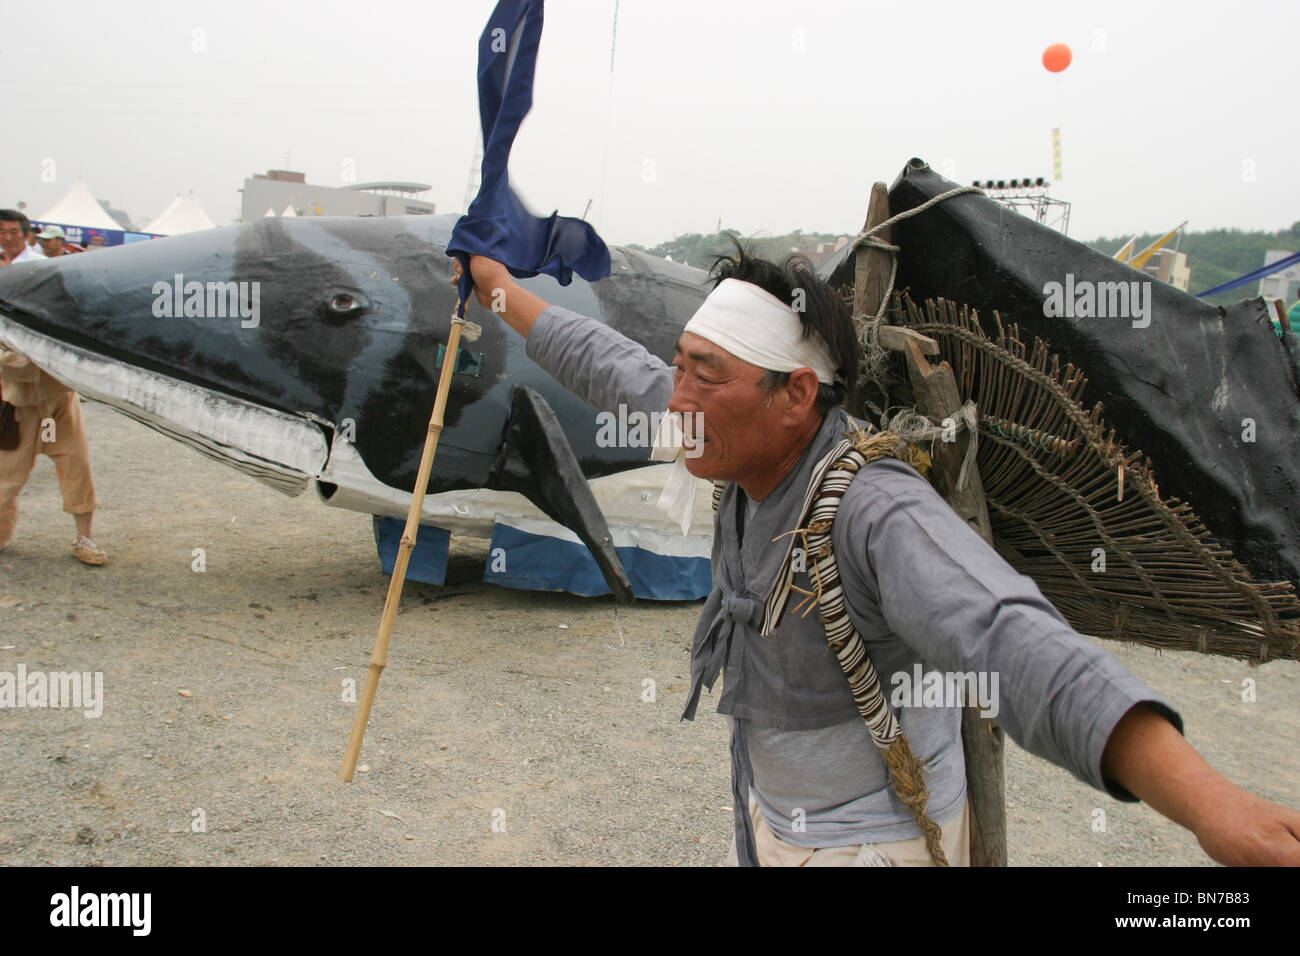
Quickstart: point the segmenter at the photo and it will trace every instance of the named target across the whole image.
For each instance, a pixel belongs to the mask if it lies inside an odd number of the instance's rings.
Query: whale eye
[[[332,291],[328,289],[323,290],[315,308],[318,320],[336,327],[350,323],[366,314],[371,305],[366,296],[357,290],[336,288]]]

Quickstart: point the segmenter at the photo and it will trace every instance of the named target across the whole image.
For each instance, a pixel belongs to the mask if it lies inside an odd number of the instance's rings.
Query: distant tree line
[[[1188,292],[1193,294],[1214,287],[1263,265],[1265,252],[1273,248],[1300,252],[1300,222],[1295,222],[1289,229],[1271,232],[1224,229],[1185,233],[1177,244],[1179,250],[1187,255],[1191,278]],[[710,268],[716,256],[728,253],[733,249],[732,235],[751,245],[760,256],[779,261],[795,251],[812,251],[822,242],[834,243],[840,234],[796,231],[786,235],[766,237],[744,237],[734,228],[711,234],[687,233],[650,248],[632,244],[630,248],[704,269]],[[1254,294],[1258,286],[1252,285],[1211,297],[1205,301],[1225,307]],[[1112,257],[1130,237],[1123,236],[1085,241],[1086,246]],[[1140,251],[1163,234],[1145,234],[1137,237],[1134,248]]]
[[[827,233],[807,233],[800,230],[781,236],[743,236],[735,229],[724,229],[720,232],[706,235],[697,233],[684,234],[648,249],[640,245],[630,244],[629,248],[703,269],[709,268],[717,256],[728,254],[734,250],[733,236],[743,242],[763,258],[780,261],[794,252],[814,251],[820,243],[834,243],[841,234]]]

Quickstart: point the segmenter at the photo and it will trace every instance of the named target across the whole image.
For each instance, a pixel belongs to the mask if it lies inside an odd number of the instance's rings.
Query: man
[[[44,453],[54,461],[66,512],[74,516],[77,537],[71,544],[71,554],[84,564],[95,566],[106,564],[107,555],[91,538],[94,511],[98,504],[91,474],[88,444],[78,395],[34,365],[24,356],[0,346],[0,398],[16,407],[20,445],[12,451],[0,450],[0,551],[10,542],[16,526],[19,496],[34,468],[38,454]],[[25,235],[34,231],[24,213],[4,208],[0,212],[0,249],[6,265],[44,258],[41,252],[26,245]],[[48,255],[63,255],[64,231],[52,225],[37,236]]]
[[[706,601],[692,648],[692,685],[684,717],[693,717],[701,690],[726,673],[718,710],[730,716],[738,862],[780,865],[901,865],[930,863],[919,828],[894,791],[816,616],[786,613],[769,637],[757,631],[785,552],[772,541],[796,528],[815,465],[853,425],[840,404],[857,368],[856,336],[845,304],[805,267],[775,266],[742,253],[718,262],[715,288],[682,333],[671,370],[643,348],[602,324],[551,305],[516,284],[502,265],[478,256],[469,260],[478,299],[528,339],[527,354],[566,386],[596,407],[679,412],[688,426],[702,413],[703,435],[686,435],[698,456],[681,459],[693,476],[727,482],[719,503],[713,546],[714,591]],[[1195,833],[1209,856],[1226,864],[1300,864],[1300,814],[1247,793],[1220,776],[1184,741],[1179,717],[1150,689],[1071,629],[1028,579],[1018,574],[959,519],[917,471],[886,458],[863,467],[843,495],[832,538],[848,613],[886,687],[915,667],[1000,676],[999,721],[1017,742],[1121,800],[1140,799]],[[960,709],[914,702],[898,709],[899,723],[926,772],[929,817],[941,828],[942,851],[951,863],[969,863]],[[800,573],[795,585],[810,590],[808,576]]]
[[[38,238],[41,246],[41,250],[46,258],[58,257],[66,254],[65,243],[66,238],[64,230],[60,227],[55,225],[48,225],[39,233]]]
[[[38,454],[44,453],[54,461],[66,512],[74,516],[77,538],[71,544],[71,554],[84,564],[96,566],[106,563],[107,555],[91,538],[94,512],[98,504],[91,473],[89,451],[79,396],[20,354],[0,347],[0,397],[16,408],[19,432],[18,448],[0,451],[0,551],[10,542],[16,526],[19,496],[35,465]]]
[[[27,236],[31,229],[30,220],[22,213],[13,209],[0,209],[0,254],[4,255],[0,265],[6,265],[43,258],[40,252],[27,244]]]

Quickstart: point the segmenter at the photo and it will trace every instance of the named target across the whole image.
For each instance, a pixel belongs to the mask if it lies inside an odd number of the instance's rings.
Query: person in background
[[[21,212],[13,209],[0,209],[0,253],[3,257],[2,266],[43,258],[39,250],[34,250],[27,244],[26,237],[31,228],[29,219]]]
[[[86,565],[103,565],[108,558],[90,537],[94,513],[99,504],[92,479],[88,444],[79,396],[22,355],[0,346],[0,393],[5,401],[16,407],[19,431],[18,448],[0,451],[0,551],[8,544],[16,527],[19,496],[30,476],[39,454],[44,453],[54,461],[66,512],[75,517],[77,537],[71,544],[71,554]]]
[[[90,537],[94,512],[98,504],[91,474],[88,444],[78,395],[18,353],[0,347],[0,397],[17,409],[19,444],[13,451],[0,451],[0,551],[8,544],[17,523],[17,500],[36,463],[37,455],[43,452],[54,461],[66,511],[74,516],[78,535],[71,547],[72,555],[87,565],[103,565],[108,558]],[[44,257],[26,245],[24,237],[30,225],[25,215],[15,210],[0,210],[0,248],[6,265]],[[64,231],[55,225],[40,232],[40,239],[50,255],[63,255]]]
[[[60,226],[48,225],[38,235],[42,251],[45,257],[52,258],[68,254],[65,244],[66,238],[64,231]]]

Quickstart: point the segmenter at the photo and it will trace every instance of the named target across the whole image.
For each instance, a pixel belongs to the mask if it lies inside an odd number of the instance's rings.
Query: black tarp
[[[1005,324],[1016,323],[1026,344],[1038,337],[1089,377],[1084,403],[1103,402],[1108,422],[1130,449],[1139,449],[1151,459],[1162,494],[1187,501],[1214,537],[1231,549],[1256,579],[1300,581],[1300,386],[1292,357],[1273,331],[1262,299],[1246,299],[1226,311],[1099,253],[983,195],[956,196],[893,226],[892,241],[901,247],[896,287],[916,300],[940,297],[978,309],[987,333],[996,309]],[[914,159],[890,188],[890,214],[898,214],[958,186]],[[822,270],[835,283],[852,282],[854,258],[849,248]],[[1125,306],[1117,284],[1123,284],[1130,299]]]

